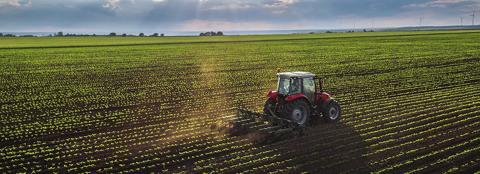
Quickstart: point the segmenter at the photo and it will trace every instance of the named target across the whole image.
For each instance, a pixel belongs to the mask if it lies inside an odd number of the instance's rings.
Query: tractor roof
[[[283,79],[284,78],[290,78],[294,77],[305,78],[315,77],[315,74],[308,72],[284,72],[276,74],[281,78]]]

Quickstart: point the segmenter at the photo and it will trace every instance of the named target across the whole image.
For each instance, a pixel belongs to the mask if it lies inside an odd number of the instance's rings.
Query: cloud
[[[120,0],[105,0],[105,4],[103,6],[104,8],[113,9],[111,10],[118,9],[120,5],[119,6]]]
[[[264,0],[264,7],[271,10],[275,14],[280,14],[284,13],[288,10],[290,6],[294,5],[294,4],[299,2],[299,0]]]
[[[203,10],[236,10],[249,9],[255,7],[256,5],[255,3],[247,1],[215,1],[209,0],[211,1],[205,0],[200,0],[200,4],[201,4],[200,8]]]
[[[465,5],[469,5],[471,6],[480,4],[480,0],[434,0],[432,1],[431,1],[423,3],[414,3],[406,5],[405,7],[416,8],[445,8],[449,7],[453,5],[460,5],[458,4]]]
[[[265,6],[270,8],[274,8],[283,7],[281,8],[287,7],[300,1],[298,0],[264,0],[264,2]]]
[[[0,7],[17,7],[30,6],[32,4],[31,0],[0,0]]]

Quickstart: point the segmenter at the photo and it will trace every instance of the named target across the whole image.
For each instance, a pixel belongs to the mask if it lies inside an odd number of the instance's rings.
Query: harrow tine
[[[271,116],[256,112],[243,108],[237,108],[237,112],[236,114],[226,127],[221,129],[223,131],[231,136],[242,136],[247,135],[248,138],[253,140],[254,144],[266,144],[275,142],[279,141],[283,139],[283,137],[292,136],[303,135],[305,128],[300,126],[292,121],[275,116]]]

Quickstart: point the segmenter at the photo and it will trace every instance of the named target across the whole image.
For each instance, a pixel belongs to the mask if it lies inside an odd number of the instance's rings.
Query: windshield
[[[289,93],[290,79],[279,79],[278,88],[279,94],[283,95],[287,95]]]
[[[279,79],[278,88],[279,94],[284,95],[294,94],[302,92],[301,91],[301,79],[297,78],[293,79]],[[291,83],[292,81],[292,85]]]

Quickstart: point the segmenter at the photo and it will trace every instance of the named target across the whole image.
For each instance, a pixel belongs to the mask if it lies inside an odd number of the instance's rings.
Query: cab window
[[[315,84],[313,78],[305,78],[303,81],[305,93],[310,94],[310,93],[314,93],[315,91]]]
[[[302,84],[301,79],[297,78],[293,78],[292,80],[291,78],[290,94],[293,94],[302,93]]]

